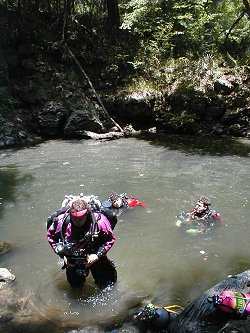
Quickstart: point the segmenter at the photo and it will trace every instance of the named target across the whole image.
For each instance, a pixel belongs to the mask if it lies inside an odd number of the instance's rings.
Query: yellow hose
[[[171,313],[178,315],[179,313],[171,309],[175,308],[179,308],[183,310],[183,307],[182,307],[178,305],[169,305],[171,306],[163,307],[163,309]]]

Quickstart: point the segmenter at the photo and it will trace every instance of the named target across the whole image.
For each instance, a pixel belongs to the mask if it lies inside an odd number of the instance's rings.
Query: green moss
[[[172,127],[177,129],[182,127],[185,126],[189,126],[194,124],[196,120],[196,118],[194,114],[190,114],[185,111],[181,111],[183,112],[171,113],[165,113],[163,117],[162,117],[165,122],[166,122]]]

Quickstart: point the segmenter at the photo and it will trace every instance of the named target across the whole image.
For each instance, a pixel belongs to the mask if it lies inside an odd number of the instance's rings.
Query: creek
[[[36,308],[58,324],[60,333],[62,327],[78,328],[93,325],[107,327],[124,319],[133,308],[149,302],[163,306],[178,304],[185,307],[203,292],[229,275],[249,269],[250,163],[250,141],[226,138],[163,136],[121,139],[112,141],[75,140],[71,141],[60,140],[49,141],[33,147],[15,150],[11,149],[0,151],[0,222],[1,229],[0,240],[12,243],[12,250],[1,256],[1,267],[7,267],[16,277],[15,286],[17,293],[24,294],[34,293],[36,297]],[[96,194],[102,202],[107,199],[111,192],[125,193],[147,203],[148,208],[139,207],[123,212],[115,229],[116,243],[107,256],[115,262],[118,273],[117,286],[101,292],[96,288],[90,275],[82,292],[74,293],[66,282],[65,271],[61,270],[57,262],[57,257],[47,243],[45,226],[48,215],[60,207],[65,194],[78,194],[82,192],[86,195]],[[182,211],[191,209],[201,194],[210,198],[211,208],[219,212],[225,223],[215,233],[206,235],[191,235],[183,232],[175,224],[177,215]]]

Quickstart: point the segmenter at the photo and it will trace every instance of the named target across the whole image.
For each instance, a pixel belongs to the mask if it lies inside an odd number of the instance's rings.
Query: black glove
[[[54,250],[54,252],[62,258],[64,257],[64,246],[62,244],[58,244]]]

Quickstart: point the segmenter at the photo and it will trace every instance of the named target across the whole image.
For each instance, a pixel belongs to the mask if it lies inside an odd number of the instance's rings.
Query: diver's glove
[[[64,250],[64,246],[61,244],[57,244],[56,249],[55,247],[54,252],[58,255],[59,255],[60,258],[64,258],[64,253],[65,255]]]

